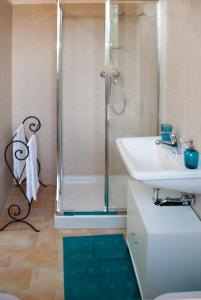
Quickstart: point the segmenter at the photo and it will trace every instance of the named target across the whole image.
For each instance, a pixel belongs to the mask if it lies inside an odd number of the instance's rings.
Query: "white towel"
[[[26,148],[22,143],[18,142],[14,142],[13,145],[13,168],[15,177],[19,180],[19,184],[20,183],[24,180],[26,176],[25,167],[25,160],[18,160],[15,155],[15,154],[20,158],[20,155],[19,150],[22,150],[23,152],[22,156],[21,157],[22,158],[26,156]],[[21,124],[14,133],[14,137],[13,141],[19,140],[25,143],[26,145],[25,133],[23,124]]]
[[[36,136],[34,135],[32,135],[28,142],[27,147],[28,145],[29,151],[29,155],[26,160],[26,184],[27,182],[26,190],[26,194],[29,201],[33,200],[32,199],[36,200],[39,187],[40,186],[38,176],[37,154],[37,143]]]

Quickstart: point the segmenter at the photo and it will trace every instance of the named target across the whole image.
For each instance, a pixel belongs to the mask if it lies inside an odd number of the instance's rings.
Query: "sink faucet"
[[[156,145],[162,144],[174,147],[176,147],[176,152],[177,154],[181,154],[182,153],[181,148],[181,144],[179,136],[176,132],[172,132],[170,136],[171,140],[170,141],[156,140]]]

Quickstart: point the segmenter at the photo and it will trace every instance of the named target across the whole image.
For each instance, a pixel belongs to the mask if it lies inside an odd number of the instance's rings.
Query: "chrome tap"
[[[179,135],[175,132],[172,132],[170,136],[171,140],[170,141],[156,140],[156,145],[162,144],[170,146],[175,147],[176,151],[176,154],[180,154],[182,153],[181,148],[181,144]]]

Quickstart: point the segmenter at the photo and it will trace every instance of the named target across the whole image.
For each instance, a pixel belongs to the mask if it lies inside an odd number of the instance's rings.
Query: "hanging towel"
[[[28,145],[29,150],[29,154],[26,160],[26,184],[27,182],[26,190],[26,194],[29,201],[33,200],[32,199],[36,200],[39,187],[40,186],[38,176],[37,154],[37,143],[36,136],[34,135],[32,135],[28,142],[27,147]]]
[[[15,177],[18,179],[19,183],[21,183],[25,178],[26,177],[25,166],[26,163],[25,160],[18,160],[15,155],[16,154],[20,157],[19,151],[21,150],[23,151],[22,158],[26,156],[26,150],[25,146],[22,143],[18,142],[14,142],[13,145],[13,168]],[[15,141],[19,140],[25,143],[26,145],[26,140],[25,135],[24,126],[25,125],[21,124],[14,133],[14,137],[13,141]]]

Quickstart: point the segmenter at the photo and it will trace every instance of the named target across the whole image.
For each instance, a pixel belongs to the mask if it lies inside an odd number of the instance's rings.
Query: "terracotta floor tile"
[[[49,248],[50,249],[45,249],[38,251],[34,250],[36,249],[31,249],[23,251],[15,251],[14,255],[12,257],[11,266],[14,267],[18,267],[22,265],[25,267],[38,268],[54,268],[58,266],[58,251],[53,250]]]
[[[53,300],[64,300],[64,290],[62,289],[58,290],[57,290],[55,294],[55,299]]]
[[[56,251],[58,251],[60,244],[60,240],[62,239],[57,232],[51,231],[47,231],[43,232],[43,231],[39,233],[36,246],[36,250],[39,251],[44,251],[46,248],[47,250],[50,249]]]
[[[43,291],[45,292],[33,290],[24,290],[26,291],[15,292],[14,290],[15,296],[16,296],[20,298],[20,300],[55,300],[55,292]]]
[[[28,220],[35,226],[40,229],[40,233],[36,233],[26,226],[22,224],[15,224],[9,227],[4,231],[0,233],[0,288],[1,292],[9,293],[17,296],[22,300],[63,300],[63,247],[62,240],[64,236],[94,235],[98,234],[121,233],[125,234],[127,230],[120,230],[116,229],[110,230],[89,230],[85,229],[75,230],[58,230],[54,228],[54,222],[55,194],[56,190],[54,186],[48,186],[48,188],[40,188],[38,200],[34,203]],[[26,204],[18,188],[13,188],[10,197],[9,204],[15,202],[21,204],[26,208]],[[7,219],[7,210],[3,214]],[[1,223],[5,223],[5,219],[1,219]]]
[[[33,270],[30,288],[32,289],[36,289],[42,291],[50,291],[54,292],[55,291],[59,288],[63,288],[63,284],[62,284],[60,276],[58,271],[54,269],[46,269],[48,268],[40,269],[42,268]]]
[[[3,249],[8,249],[8,250],[12,249],[16,249],[21,250],[29,248],[27,247],[34,248],[35,248],[36,243],[37,239],[37,233],[34,232],[29,229],[29,230],[26,235],[25,232],[17,231],[18,230],[14,231],[11,229],[16,227],[14,226],[19,224],[15,224],[12,228],[10,227],[4,231],[0,233],[0,248]]]
[[[19,196],[20,197],[22,197],[22,194],[20,190],[17,186],[13,186],[12,190],[11,190],[9,199],[12,199]],[[25,186],[23,186],[23,189],[25,189]]]
[[[8,267],[10,266],[11,258],[11,252],[7,250],[1,249],[0,250],[0,267]]]
[[[31,279],[32,271],[30,268],[26,268],[23,267],[19,268],[0,268],[0,290],[2,290],[8,288],[8,289],[11,287],[15,289],[25,289],[29,288]]]
[[[34,220],[48,220],[50,213],[47,209],[44,208],[32,207],[31,212],[29,216],[30,223],[31,222]]]

